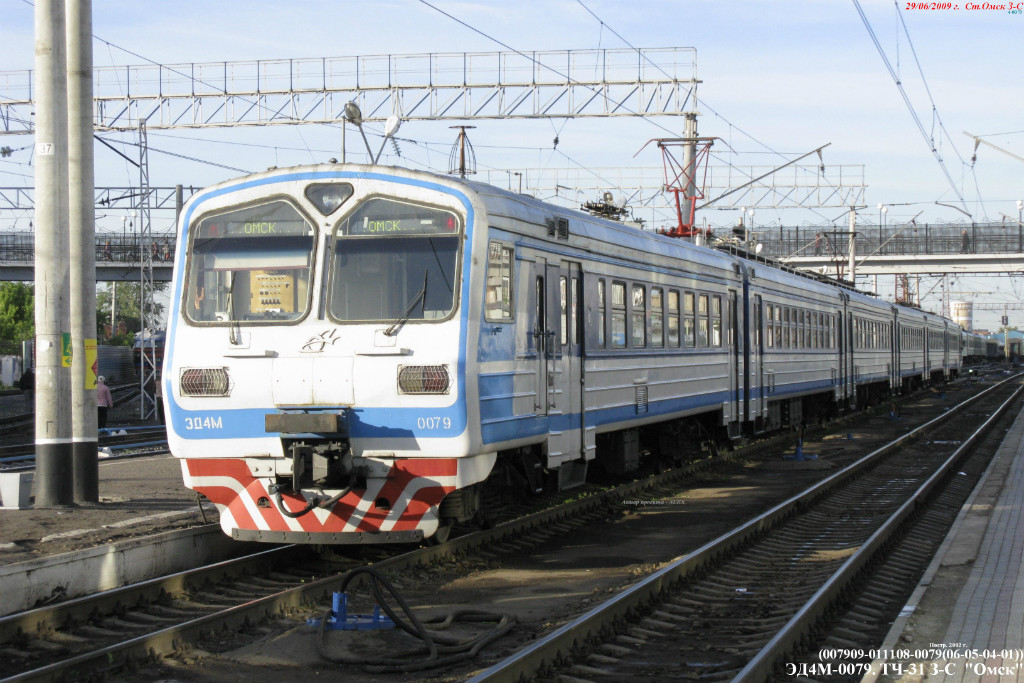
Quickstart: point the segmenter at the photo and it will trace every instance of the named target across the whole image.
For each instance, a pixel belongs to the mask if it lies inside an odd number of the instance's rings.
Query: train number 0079
[[[188,417],[184,418],[185,429],[192,430],[223,429],[222,418],[218,416],[216,417]]]
[[[421,417],[417,419],[417,427],[420,429],[443,429],[447,430],[451,428],[451,418],[447,417]]]

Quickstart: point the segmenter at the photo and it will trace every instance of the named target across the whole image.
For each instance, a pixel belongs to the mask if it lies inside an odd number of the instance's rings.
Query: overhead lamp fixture
[[[344,107],[344,116],[347,121],[357,126],[361,126],[362,120],[362,116],[361,111],[357,104],[353,101],[347,102]]]
[[[393,115],[386,120],[384,138],[380,149],[375,156],[370,146],[368,140],[362,127],[363,118],[360,108],[353,100],[344,105],[344,116],[346,121],[356,126],[359,130],[364,142],[371,163],[376,164],[388,139],[392,138],[401,125],[401,121],[400,117]]]

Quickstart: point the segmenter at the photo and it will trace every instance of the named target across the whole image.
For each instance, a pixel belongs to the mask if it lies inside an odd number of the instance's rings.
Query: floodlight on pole
[[[363,139],[371,163],[375,161],[374,156],[362,126],[362,116],[360,108],[353,100],[345,104],[344,111],[344,116],[346,120],[357,127]]]
[[[344,108],[344,115],[347,121],[357,126],[361,126],[362,120],[361,110],[354,101],[349,101]]]

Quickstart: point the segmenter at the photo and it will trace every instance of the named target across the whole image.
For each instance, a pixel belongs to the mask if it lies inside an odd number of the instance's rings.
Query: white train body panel
[[[181,459],[185,482],[217,503],[225,532],[241,539],[327,543],[419,540],[438,529],[444,497],[486,480],[500,454],[533,452],[564,488],[582,482],[605,437],[694,418],[737,435],[799,420],[798,407],[807,399],[844,406],[858,397],[858,384],[896,388],[908,370],[928,374],[924,351],[898,353],[898,324],[927,324],[920,314],[796,274],[472,182],[403,169],[352,165],[322,165],[268,171],[200,191],[182,212],[162,383],[171,451]],[[929,354],[945,374],[959,367],[959,352]],[[960,329],[930,315],[947,340]]]
[[[844,307],[840,289],[790,273],[758,265],[752,266],[751,291],[762,300],[764,322],[763,359],[765,394],[768,400],[793,399],[813,394],[831,393],[837,402],[853,395],[852,383],[846,388],[841,381],[841,361],[839,333]]]

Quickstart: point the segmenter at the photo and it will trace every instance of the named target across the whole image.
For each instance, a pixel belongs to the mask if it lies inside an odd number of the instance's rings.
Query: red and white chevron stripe
[[[181,460],[185,485],[203,494],[219,508],[222,529],[229,535],[236,529],[267,531],[331,532],[380,532],[422,530],[425,536],[432,535],[438,526],[437,510],[442,499],[456,488],[458,460],[454,458],[430,459],[396,459],[386,479],[371,479],[367,490],[353,490],[328,509],[315,508],[309,513],[293,519],[281,514],[268,491],[272,479],[254,477],[243,459],[206,458]],[[291,511],[303,510],[308,500],[296,493],[282,493],[282,503]],[[376,502],[383,498],[390,502],[390,510],[377,507]],[[260,498],[271,502],[260,507]],[[308,490],[307,494],[311,499],[317,492]],[[330,489],[323,494],[332,495]]]

